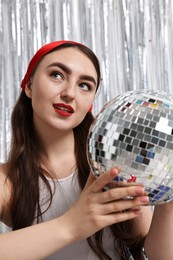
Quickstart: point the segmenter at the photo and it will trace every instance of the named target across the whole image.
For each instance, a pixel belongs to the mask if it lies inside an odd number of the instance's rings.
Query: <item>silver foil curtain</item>
[[[94,106],[94,113],[97,113],[105,103],[115,96],[129,90],[146,88],[151,89],[159,89],[172,93],[173,73],[173,5],[171,0],[0,0],[0,112],[0,162],[5,161],[8,150],[10,138],[10,117],[12,108],[18,95],[21,91],[19,85],[27,67],[28,62],[36,50],[44,44],[53,41],[62,39],[79,41],[92,48],[99,58],[102,72],[102,79],[101,88],[97,96]]]

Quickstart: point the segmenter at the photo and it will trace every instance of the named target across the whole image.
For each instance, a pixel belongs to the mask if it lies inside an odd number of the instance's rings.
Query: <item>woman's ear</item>
[[[32,98],[32,90],[31,86],[32,84],[30,79],[26,84],[25,87],[25,94],[30,98]]]

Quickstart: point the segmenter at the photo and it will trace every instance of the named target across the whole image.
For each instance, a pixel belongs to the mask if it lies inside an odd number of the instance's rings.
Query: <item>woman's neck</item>
[[[76,169],[75,148],[73,131],[68,131],[59,132],[57,131],[56,135],[54,135],[47,133],[45,133],[44,137],[42,134],[41,143],[43,148],[46,165],[48,166],[48,171],[54,179],[55,178],[63,178],[69,176]]]

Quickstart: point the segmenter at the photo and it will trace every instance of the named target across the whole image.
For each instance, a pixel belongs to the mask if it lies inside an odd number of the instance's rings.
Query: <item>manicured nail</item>
[[[143,203],[147,203],[149,201],[149,197],[147,196],[142,196],[141,198],[140,196],[140,201]]]
[[[134,210],[135,214],[137,215],[141,215],[142,212],[140,208],[138,208]]]
[[[111,176],[114,177],[118,174],[118,172],[117,168],[112,168],[110,171]]]
[[[136,186],[136,194],[143,194],[144,192],[144,187],[142,187],[138,186],[137,188]]]

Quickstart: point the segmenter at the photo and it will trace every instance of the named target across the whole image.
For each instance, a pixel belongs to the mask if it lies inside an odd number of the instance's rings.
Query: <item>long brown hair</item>
[[[48,181],[45,177],[45,171],[42,165],[45,165],[42,154],[41,146],[33,124],[33,113],[31,101],[23,91],[19,97],[13,110],[11,122],[12,126],[12,132],[11,147],[7,161],[8,165],[8,177],[12,185],[11,209],[11,213],[13,230],[15,230],[32,225],[34,219],[36,218],[38,223],[42,214],[39,202],[40,195],[39,188],[39,177],[43,180],[47,187],[50,193],[50,205],[53,196],[51,188]],[[79,184],[83,190],[90,171],[90,167],[87,160],[86,151],[86,146],[88,133],[90,126],[93,121],[93,116],[91,112],[88,112],[81,124],[74,128],[75,146],[75,152],[77,164]],[[135,238],[130,235],[131,225],[131,221],[121,222],[110,227],[114,235],[115,240],[119,241],[120,246],[124,244],[136,250],[141,247],[141,238]],[[89,244],[98,257],[102,260],[111,259],[104,251],[102,240],[102,231],[101,230],[87,240]],[[97,72],[98,78],[98,86],[100,81],[100,68],[98,60],[94,53],[88,48],[82,45],[76,45],[67,43],[55,48],[58,49],[70,47],[77,48],[85,54],[92,62]]]

